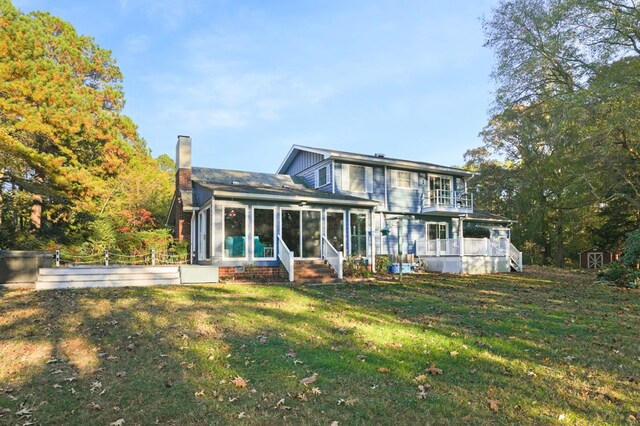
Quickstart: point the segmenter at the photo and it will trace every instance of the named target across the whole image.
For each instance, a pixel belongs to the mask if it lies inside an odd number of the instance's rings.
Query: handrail
[[[286,269],[288,273],[288,278],[290,282],[294,282],[294,258],[293,253],[287,246],[282,239],[282,238],[279,234],[277,238],[278,244],[278,258]]]
[[[428,196],[425,195],[423,202],[423,206],[428,207],[445,207],[465,209],[469,209],[473,210],[473,193],[462,191],[458,191],[439,189],[429,191]]]
[[[336,272],[338,276],[338,279],[343,280],[343,254],[333,247],[333,246],[325,236],[322,236],[322,256],[332,267]]]
[[[509,256],[518,266],[520,272],[524,271],[523,270],[523,265],[522,252],[521,252],[511,243],[510,242],[509,252]]]

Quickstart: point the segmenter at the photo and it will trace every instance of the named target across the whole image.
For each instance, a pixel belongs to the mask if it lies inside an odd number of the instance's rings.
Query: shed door
[[[599,269],[603,267],[603,253],[601,252],[590,252],[592,253],[587,253],[587,268],[590,269]]]

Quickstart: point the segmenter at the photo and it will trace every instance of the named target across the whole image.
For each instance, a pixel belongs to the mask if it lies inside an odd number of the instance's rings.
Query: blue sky
[[[100,46],[111,50],[124,75],[125,113],[133,119],[155,156],[165,153],[174,157],[177,134],[192,136],[194,165],[274,173],[293,143],[371,154],[381,152],[388,156],[449,165],[462,165],[464,152],[481,144],[478,134],[488,120],[493,87],[489,77],[494,57],[483,44],[480,16],[490,13],[497,0],[438,1],[434,0],[373,1],[357,0],[331,1],[273,1],[63,0],[13,0],[21,11],[44,10],[71,22],[80,33],[94,37]]]

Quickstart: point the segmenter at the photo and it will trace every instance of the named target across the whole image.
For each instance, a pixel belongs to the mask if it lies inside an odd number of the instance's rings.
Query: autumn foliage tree
[[[52,242],[74,243],[74,239],[86,239],[93,221],[98,219],[113,223],[114,228],[122,221],[120,212],[144,209],[159,217],[164,212],[171,188],[171,174],[161,170],[138,135],[135,124],[123,114],[124,96],[121,84],[122,75],[109,51],[99,47],[92,38],[78,34],[69,23],[43,12],[23,14],[7,0],[0,0],[0,175],[2,182],[0,189],[0,248],[19,248],[42,247]],[[132,192],[137,188],[148,192],[146,197]]]

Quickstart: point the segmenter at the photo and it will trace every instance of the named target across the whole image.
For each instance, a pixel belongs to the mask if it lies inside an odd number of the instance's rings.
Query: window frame
[[[251,255],[254,260],[275,260],[277,257],[277,233],[276,229],[277,225],[277,208],[274,206],[252,206],[251,211],[251,245],[252,251]],[[255,210],[272,210],[273,214],[272,216],[273,236],[272,246],[273,256],[267,257],[255,257],[255,236],[256,238],[255,229]]]
[[[232,203],[226,203],[221,205],[221,210],[222,220],[221,226],[222,230],[221,234],[222,258],[225,260],[248,260],[248,232],[249,218],[247,213],[250,209],[250,206],[244,204]],[[238,209],[241,208],[245,210],[245,214],[244,235],[245,239],[244,244],[244,256],[241,257],[229,256],[226,255],[225,241],[227,237],[226,236],[226,229],[225,210],[228,208],[234,208]]]
[[[320,188],[328,185],[332,183],[332,181],[330,171],[330,166],[328,165],[324,165],[316,170],[315,173],[315,188]],[[324,174],[325,182],[321,183],[320,179]],[[324,170],[324,173],[321,172]]]

